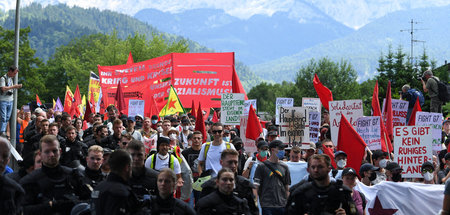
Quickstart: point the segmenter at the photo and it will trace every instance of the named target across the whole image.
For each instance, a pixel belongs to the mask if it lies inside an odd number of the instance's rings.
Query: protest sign
[[[357,119],[357,126],[356,130],[357,132],[365,142],[370,150],[381,150],[381,125],[380,120],[382,119],[378,116],[372,116],[370,117],[361,117]]]
[[[432,144],[433,150],[435,154],[442,150],[442,145],[441,141],[442,135],[442,113],[438,113],[422,112],[421,111],[416,113],[416,118],[415,125],[420,126],[429,126],[431,127],[432,139]]]
[[[314,111],[309,111],[309,130],[310,136],[309,134],[310,141],[314,142],[314,143],[318,142],[319,138],[319,132],[321,120],[321,116],[320,112]]]
[[[362,100],[341,100],[339,101],[329,101],[330,117],[330,122],[331,136],[333,144],[337,144],[339,128],[340,121],[342,112],[350,123],[356,131],[357,123],[357,119],[363,116],[363,105]]]
[[[254,107],[256,113],[257,109],[257,101],[256,99],[254,100],[245,100],[244,103],[244,116],[248,116],[249,115],[250,105],[253,105],[253,109]]]
[[[245,96],[244,94],[234,93],[230,93],[228,94],[222,94],[221,97],[221,118],[220,120],[222,124],[227,125],[239,125],[240,123],[240,118],[244,113],[244,104]]]
[[[302,107],[306,107],[311,111],[316,111],[320,113],[321,111],[321,103],[319,98],[302,98]]]
[[[143,100],[135,100],[131,99],[129,100],[128,109],[128,114],[129,118],[131,116],[133,117],[139,114],[139,115],[144,116],[145,101]]]
[[[308,109],[303,107],[280,107],[280,140],[284,143],[289,144],[290,147],[294,141],[300,143],[304,143],[309,142],[309,128]]]
[[[421,173],[421,167],[424,162],[428,161],[432,162],[432,130],[430,127],[420,126],[398,126],[394,128],[394,156],[395,160],[400,166],[403,170],[402,174],[404,178],[422,178]]]
[[[257,151],[257,149],[255,141],[251,139],[247,139],[246,136],[246,132],[248,120],[248,116],[241,116],[240,119],[240,137],[242,140],[244,145],[243,146],[245,150],[245,152],[248,152],[252,154]]]
[[[292,98],[277,98],[276,101],[276,108],[275,112],[276,116],[275,123],[277,125],[279,125],[279,119],[280,115],[279,110],[280,107],[293,107],[294,101],[294,99]]]
[[[405,126],[407,122],[406,123],[406,119],[408,108],[408,106],[409,102],[407,101],[402,100],[392,99],[392,103],[393,119],[393,127],[398,126]],[[384,99],[383,102],[383,108],[382,112],[384,113],[385,109],[385,100],[387,99]]]

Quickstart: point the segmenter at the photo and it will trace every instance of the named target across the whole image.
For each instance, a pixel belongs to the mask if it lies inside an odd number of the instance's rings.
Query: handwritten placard
[[[291,145],[295,142],[302,143],[309,142],[309,124],[308,109],[303,107],[280,107],[280,140],[285,143]]]
[[[392,99],[392,103],[393,119],[393,127],[398,126],[405,126],[407,122],[406,123],[406,119],[408,108],[408,106],[409,102],[407,101],[402,100]],[[383,105],[383,114],[384,116],[385,108],[385,100],[384,98]],[[386,124],[385,118],[384,121]]]
[[[365,142],[370,150],[381,150],[381,122],[380,124],[381,117],[377,116],[372,116],[370,117],[362,117],[357,119],[357,126],[356,130],[357,132]]]
[[[294,101],[294,99],[292,98],[277,98],[276,101],[276,111],[275,109],[276,115],[275,124],[278,125],[279,125],[279,118],[280,114],[279,109],[281,107],[293,107]]]
[[[335,145],[337,144],[339,127],[341,116],[342,113],[356,130],[357,124],[357,119],[363,116],[363,105],[362,100],[342,100],[340,101],[329,101],[330,117],[330,122],[331,136],[332,140]]]
[[[319,141],[319,132],[321,119],[321,115],[320,112],[314,111],[309,111],[309,128],[310,136],[309,134],[310,141],[311,141],[315,143]]]
[[[440,151],[442,150],[442,145],[441,141],[442,135],[442,124],[443,120],[442,117],[442,113],[419,112],[418,112],[416,114],[416,120],[415,125],[420,126],[429,126],[431,127],[432,139],[432,144],[433,150],[435,154]]]
[[[221,97],[221,123],[225,125],[239,125],[240,123],[240,118],[244,113],[244,102],[245,98],[244,94],[235,93],[231,93],[229,94],[222,94]]]
[[[145,101],[143,100],[135,100],[131,99],[129,100],[128,109],[128,116],[134,117],[135,116],[139,114],[139,115],[144,116],[145,105]]]
[[[245,101],[244,102],[244,116],[248,116],[249,115],[250,105],[252,105],[255,110],[256,113],[257,107],[257,100],[247,100]]]
[[[306,107],[311,111],[316,111],[320,113],[321,111],[321,103],[319,98],[307,98],[303,97],[302,100],[302,107]]]

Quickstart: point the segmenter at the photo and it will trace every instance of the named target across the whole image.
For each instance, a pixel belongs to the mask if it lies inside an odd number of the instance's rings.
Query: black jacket
[[[95,215],[107,215],[130,214],[134,214],[140,211],[142,207],[142,203],[138,199],[125,180],[118,175],[114,173],[110,173],[105,181],[101,182],[95,189],[92,194],[92,202],[91,209]]]
[[[145,195],[156,195],[157,193],[157,178],[158,172],[155,170],[149,168],[143,167],[143,171],[137,172],[133,170],[132,175],[128,182],[133,191],[138,197],[139,199],[143,199],[144,194]]]
[[[78,170],[59,165],[54,168],[50,168],[43,165],[42,168],[35,170],[20,180],[20,182],[26,193],[24,207],[24,214],[31,214],[35,215],[40,214],[69,214],[74,205],[88,199],[90,195],[90,190],[82,184],[82,176]],[[49,201],[53,201],[50,206]]]
[[[108,148],[112,150],[119,148],[120,139],[115,137],[112,133],[111,135],[107,136],[106,138],[102,139],[100,147],[101,145],[104,148]]]
[[[65,147],[61,147],[62,152],[60,160],[61,165],[74,167],[70,164],[75,160],[79,160],[81,164],[85,164],[86,160],[85,160],[87,153],[87,146],[83,143],[77,140],[73,142],[68,141],[70,140],[66,140]]]
[[[236,187],[235,187],[234,191],[239,198],[246,199],[249,208],[251,213],[255,215],[259,213],[259,211],[256,205],[254,200],[253,189],[254,187],[252,183],[247,179],[237,174],[235,183]],[[208,195],[216,190],[216,177],[214,177],[204,183],[202,186],[201,198]]]
[[[150,214],[160,214],[181,215],[195,215],[196,213],[193,208],[191,208],[188,204],[184,202],[179,199],[176,199],[171,196],[167,199],[162,199],[159,195],[157,196],[151,196],[149,206]]]
[[[89,184],[92,188],[94,188],[107,177],[102,173],[101,169],[97,170],[92,170],[87,167],[82,171],[83,177],[83,181],[85,184]]]
[[[249,210],[247,200],[240,198],[233,194],[229,195],[225,195],[216,190],[212,193],[200,199],[197,204],[197,211],[198,215],[235,215],[233,214],[239,215],[243,214],[247,215],[251,214]]]
[[[0,175],[0,213],[3,214],[8,215],[12,215],[21,214],[22,210],[22,205],[24,198],[25,192],[21,186],[13,180],[7,177],[3,176]]]

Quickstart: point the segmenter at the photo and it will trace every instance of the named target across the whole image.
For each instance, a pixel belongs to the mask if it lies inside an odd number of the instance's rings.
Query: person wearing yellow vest
[[[205,169],[206,171],[211,170],[211,177],[215,177],[220,169],[222,169],[222,165],[220,163],[221,152],[226,149],[235,149],[234,145],[226,142],[222,139],[223,131],[223,125],[218,122],[212,125],[212,131],[214,138],[213,142],[207,142],[203,144],[198,158],[199,163],[198,167],[198,171],[199,175],[203,175],[202,174]]]
[[[177,186],[179,187],[183,186],[184,181],[183,180],[181,176],[181,169],[180,164],[177,158],[173,155],[169,153],[170,145],[170,139],[163,137],[159,137],[157,141],[157,153],[149,156],[145,162],[145,167],[153,169],[159,171],[165,168],[169,168],[173,170],[177,176]]]

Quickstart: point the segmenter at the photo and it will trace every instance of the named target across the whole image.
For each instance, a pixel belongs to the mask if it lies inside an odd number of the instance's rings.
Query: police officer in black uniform
[[[29,153],[23,157],[23,160],[18,163],[19,167],[20,168],[12,173],[5,175],[9,178],[12,179],[18,183],[19,183],[21,179],[34,170],[34,163],[35,153]]]
[[[247,179],[237,174],[239,153],[233,149],[225,149],[221,154],[221,158],[220,162],[223,168],[228,168],[235,172],[235,187],[233,191],[239,198],[246,199],[248,206],[250,210],[251,214],[258,214],[259,211],[254,201],[253,189],[254,187],[252,183]],[[212,193],[217,189],[216,182],[216,178],[214,177],[207,181],[202,185],[202,190],[200,199]]]
[[[102,140],[101,145],[104,148],[108,148],[112,150],[119,148],[119,144],[121,139],[123,128],[123,122],[119,119],[115,119],[112,124],[113,129],[113,133]]]
[[[87,187],[83,185],[82,176],[77,169],[73,169],[60,165],[59,161],[61,150],[57,138],[53,135],[47,135],[41,138],[39,154],[40,154],[42,161],[42,168],[38,169],[21,179],[20,183],[26,192],[24,207],[24,215],[31,214],[35,215],[40,214],[69,214],[74,205],[88,199],[90,195],[90,191]]]
[[[234,179],[235,177],[235,172],[228,168],[222,168],[218,173],[217,178],[215,179],[217,188],[215,191],[202,198],[198,202],[197,207],[197,211],[199,215],[222,215],[234,214],[239,215],[243,214],[250,215],[250,211],[248,207],[247,199],[242,199],[235,195],[233,190],[235,183]]]
[[[146,196],[152,195],[156,195],[157,191],[157,186],[156,181],[158,173],[157,171],[149,168],[145,168],[145,147],[141,141],[137,140],[132,140],[127,145],[126,149],[131,155],[133,160],[132,165],[132,176],[129,180],[129,184],[134,192],[137,194],[138,198],[142,199]]]
[[[86,168],[81,172],[84,176],[83,180],[85,184],[88,184],[92,189],[94,188],[107,177],[103,174],[101,170],[101,166],[103,163],[103,149],[102,147],[97,145],[92,145],[88,150],[88,154],[86,158]]]
[[[110,156],[108,161],[111,169],[111,171],[106,180],[99,184],[92,193],[92,202],[91,206],[92,214],[97,215],[124,214],[135,214],[141,211],[143,203],[139,201],[129,185],[127,183],[132,173],[132,160],[130,154],[124,150],[120,149],[114,151]]]
[[[157,177],[158,194],[150,197],[150,202],[148,206],[150,214],[157,214],[180,215],[196,215],[195,211],[186,203],[180,200],[173,197],[174,191],[176,186],[177,178],[176,174],[169,168],[163,168],[159,173]]]
[[[0,174],[0,214],[11,215],[21,214],[22,210],[22,205],[24,198],[24,191],[20,185],[10,178]],[[10,142],[6,139],[0,136],[0,173],[3,173],[10,159]]]
[[[357,214],[356,207],[351,196],[351,190],[347,187],[343,185],[341,180],[337,180],[336,182],[330,181],[329,171],[331,170],[331,160],[327,155],[321,154],[315,154],[308,159],[308,171],[313,181],[306,182],[296,189],[291,195],[291,201],[287,206],[287,214],[335,214],[339,215],[346,214]]]

